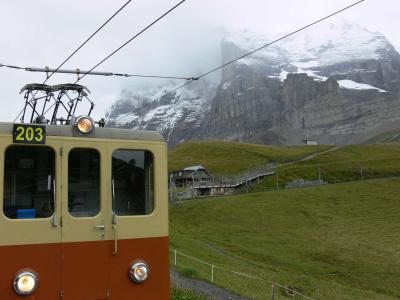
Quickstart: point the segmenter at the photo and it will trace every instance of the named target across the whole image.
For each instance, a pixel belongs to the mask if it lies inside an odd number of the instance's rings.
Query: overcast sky
[[[162,75],[193,76],[220,64],[220,36],[223,28],[236,30],[247,29],[273,36],[296,29],[355,2],[346,0],[188,0],[185,3],[101,66],[97,70],[125,73],[155,74]],[[42,0],[28,1],[0,0],[0,63],[30,67],[56,67],[127,0]],[[162,0],[133,0],[117,17],[67,63],[63,68],[87,70],[172,6],[180,1]],[[382,32],[396,48],[400,50],[399,20],[400,0],[367,0],[361,4],[343,13],[341,17],[360,24],[370,30]],[[20,88],[27,83],[44,81],[44,74],[0,68],[0,88],[2,93],[0,115],[0,121],[13,121],[23,106],[23,97],[19,93]],[[86,76],[81,82],[92,91],[90,98],[96,103],[95,118],[103,116],[106,109],[117,99],[124,88],[133,89],[138,86],[161,82],[132,78]],[[73,75],[54,75],[47,84],[54,84],[72,82],[77,78]]]

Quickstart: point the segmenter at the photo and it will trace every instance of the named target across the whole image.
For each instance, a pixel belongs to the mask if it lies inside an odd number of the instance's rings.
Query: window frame
[[[70,148],[67,154],[65,170],[67,178],[66,178],[65,182],[67,186],[66,195],[66,201],[64,201],[67,206],[65,211],[68,213],[68,217],[78,220],[87,219],[92,219],[97,218],[103,213],[102,192],[103,187],[102,186],[102,177],[103,169],[102,162],[103,156],[102,151],[95,147],[91,147],[88,145],[86,146],[79,146]],[[71,152],[78,149],[93,150],[97,152],[99,160],[99,186],[98,210],[96,214],[91,216],[78,216],[71,214],[69,207],[69,200],[70,202],[69,195],[70,190],[69,175],[70,175],[69,160]]]
[[[118,147],[110,149],[110,166],[111,188],[111,211],[113,215],[119,218],[140,218],[149,217],[155,214],[157,207],[156,195],[157,191],[156,192],[157,187],[156,180],[157,182],[156,175],[156,156],[152,150],[145,148],[138,148]],[[126,151],[139,152],[143,152],[144,156],[146,152],[151,155],[152,165],[151,171],[153,172],[152,177],[152,190],[150,186],[150,190],[152,191],[152,197],[151,202],[152,208],[149,213],[141,214],[120,214],[116,213],[114,209],[115,195],[114,179],[113,166],[113,156],[116,151]],[[144,188],[146,185],[144,182]],[[146,198],[145,203],[146,205]],[[144,170],[145,172],[145,167]]]
[[[47,144],[36,144],[38,145],[30,144],[25,145],[23,144],[15,144],[13,143],[8,145],[4,148],[3,155],[3,161],[2,186],[2,207],[1,211],[2,215],[6,220],[14,222],[21,222],[32,221],[36,222],[44,220],[45,221],[51,220],[57,213],[58,200],[57,199],[58,195],[57,194],[57,183],[58,177],[57,179],[58,167],[58,155],[57,151],[54,146]],[[47,217],[23,218],[11,218],[6,214],[4,210],[5,206],[5,184],[6,175],[5,177],[6,165],[6,154],[9,149],[14,148],[25,148],[29,149],[36,148],[46,148],[52,151],[53,157],[53,178],[54,182],[52,190],[53,196],[53,206],[52,213]]]

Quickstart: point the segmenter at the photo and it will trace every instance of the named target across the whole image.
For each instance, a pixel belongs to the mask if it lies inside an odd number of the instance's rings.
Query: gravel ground
[[[189,278],[183,276],[179,274],[172,268],[170,272],[171,279],[173,286],[191,290],[195,292],[211,298],[217,300],[247,300],[247,298],[242,297],[222,288],[216,286],[210,283],[201,280]]]

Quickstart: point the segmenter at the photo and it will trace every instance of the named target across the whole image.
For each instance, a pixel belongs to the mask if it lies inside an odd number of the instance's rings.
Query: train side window
[[[16,146],[9,146],[5,152],[4,171],[4,179],[3,210],[6,217],[14,219],[48,218],[53,214],[54,208],[54,199],[53,184],[55,176],[55,154],[52,148],[48,147]]]
[[[113,196],[113,201],[112,206],[115,213],[120,216],[135,215],[147,215],[153,212],[154,206],[154,172],[153,157],[152,152],[140,150],[114,150],[112,157],[112,174]]]
[[[68,162],[68,210],[71,215],[75,217],[92,217],[97,215],[100,210],[100,155],[98,151],[94,149],[82,148],[71,149],[69,153]]]

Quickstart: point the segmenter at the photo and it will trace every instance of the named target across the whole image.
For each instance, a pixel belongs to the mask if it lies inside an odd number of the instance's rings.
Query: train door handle
[[[104,230],[105,229],[105,225],[98,225],[94,226],[95,229],[99,229]]]
[[[118,255],[118,236],[117,227],[116,225],[112,225],[112,227],[114,231],[114,250],[112,254],[115,256]]]

